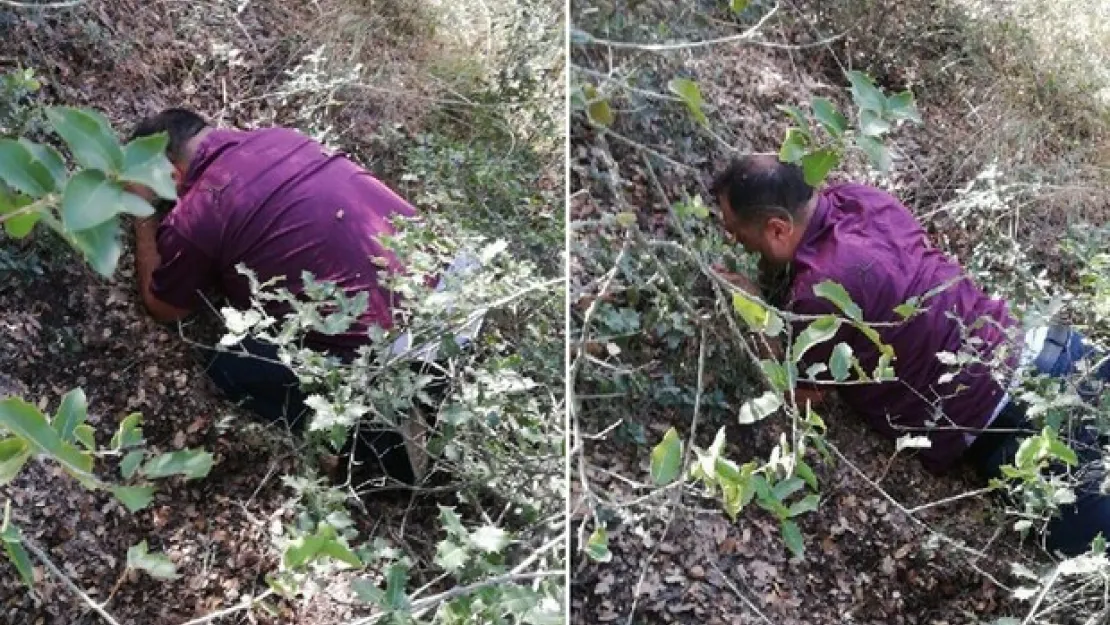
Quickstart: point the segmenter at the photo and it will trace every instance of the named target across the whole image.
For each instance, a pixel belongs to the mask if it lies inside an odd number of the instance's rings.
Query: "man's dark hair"
[[[192,111],[181,108],[171,108],[145,119],[140,122],[131,135],[131,140],[142,137],[164,132],[168,134],[169,140],[167,148],[167,157],[174,162],[179,162],[183,160],[185,147],[189,140],[195,136],[209,125],[204,118]]]
[[[714,178],[710,189],[715,197],[727,197],[730,208],[742,223],[760,222],[772,216],[781,216],[785,213],[792,217],[798,217],[813,195],[815,189],[806,183],[802,168],[796,165],[782,162],[775,156],[763,155],[748,155],[733,160],[728,167]]]

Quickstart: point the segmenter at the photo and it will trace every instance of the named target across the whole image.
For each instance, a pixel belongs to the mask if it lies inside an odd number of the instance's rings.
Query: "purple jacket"
[[[902,322],[893,309],[914,296],[920,296],[949,282],[950,286],[928,301],[926,310],[897,326],[879,329],[880,337],[895,350],[894,372],[899,381],[868,385],[843,385],[835,388],[848,405],[878,431],[892,439],[908,433],[927,434],[933,445],[919,454],[926,468],[937,474],[955,465],[966,447],[962,432],[954,428],[983,428],[1004,393],[983,367],[970,367],[947,384],[938,384],[938,379],[950,370],[934,354],[944,351],[959,353],[962,341],[959,326],[950,313],[972,328],[981,317],[989,320],[972,333],[983,341],[978,349],[987,354],[1010,340],[1003,329],[1015,325],[1005,302],[988,298],[965,274],[961,266],[930,245],[923,228],[897,199],[878,189],[861,185],[840,185],[821,191],[818,203],[793,261],[794,271],[789,309],[800,314],[839,313],[829,301],[814,295],[813,286],[828,279],[841,284],[860,307],[866,322]],[[836,343],[848,342],[866,372],[874,372],[880,354],[872,342],[859,331],[845,324],[835,339],[807,352],[801,372],[814,362],[827,362]]]
[[[253,270],[262,281],[278,276],[286,278],[281,284],[297,295],[303,291],[301,271],[310,271],[316,279],[336,282],[350,295],[363,291],[370,293],[370,306],[358,324],[342,335],[309,337],[315,348],[345,351],[366,342],[368,326],[391,327],[393,294],[378,284],[380,268],[374,259],[386,258],[388,271],[401,270],[398,260],[378,243],[376,236],[394,232],[390,218],[415,215],[413,207],[360,167],[341,155],[328,155],[321,145],[293,130],[276,128],[251,131],[214,130],[203,140],[179,190],[180,201],[158,228],[157,245],[162,264],[153,273],[152,292],[157,298],[179,308],[195,309],[202,304],[201,293],[211,290],[223,292],[234,307],[249,307],[249,282],[235,270],[240,263]]]

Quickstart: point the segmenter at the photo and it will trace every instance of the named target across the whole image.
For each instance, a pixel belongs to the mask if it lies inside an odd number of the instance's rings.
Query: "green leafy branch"
[[[189,479],[205,478],[214,463],[209,452],[198,450],[182,450],[154,455],[142,446],[141,414],[134,413],[124,418],[106,450],[98,449],[92,427],[86,423],[87,405],[84,393],[78,388],[64,395],[56,414],[47,416],[31,403],[19,398],[0,399],[0,430],[8,435],[0,439],[0,485],[11,482],[31,458],[45,457],[59,464],[64,471],[90,490],[105,490],[112,493],[131,513],[146,508],[153,499],[154,485],[147,481],[179,475]],[[19,530],[11,521],[9,513],[0,532],[8,556],[25,582],[30,584],[32,579],[28,556],[21,546]],[[120,457],[120,475],[126,483],[109,483],[93,474],[95,460],[100,457]]]
[[[0,138],[0,219],[7,234],[15,239],[27,237],[39,222],[44,223],[80,252],[95,271],[106,277],[113,275],[121,254],[120,215],[146,217],[155,213],[149,201],[129,191],[129,185],[139,185],[168,200],[177,199],[171,165],[165,154],[168,138],[165,133],[139,138],[122,146],[106,118],[94,111],[67,107],[54,107],[45,109],[45,118],[70,151],[76,166],[72,171],[61,153],[50,145],[23,138]]]
[[[858,149],[864,153],[873,167],[884,174],[891,169],[892,161],[889,150],[883,142],[884,136],[900,123],[907,121],[920,124],[922,120],[910,89],[887,97],[864,72],[850,71],[847,76],[851,86],[851,94],[857,110],[854,126],[830,99],[815,96],[810,103],[811,114],[808,116],[796,106],[780,106],[794,124],[787,130],[779,152],[780,161],[801,165],[808,185],[816,186],[825,180],[831,170],[838,166],[849,149]]]

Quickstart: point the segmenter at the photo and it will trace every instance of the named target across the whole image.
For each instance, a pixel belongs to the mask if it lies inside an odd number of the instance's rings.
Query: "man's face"
[[[732,210],[727,196],[722,195],[719,199],[723,220],[723,226],[733,239],[749,252],[759,254],[772,264],[783,265],[791,262],[797,244],[795,240],[795,225],[793,220],[777,217],[771,217],[761,222],[746,223],[740,220]]]

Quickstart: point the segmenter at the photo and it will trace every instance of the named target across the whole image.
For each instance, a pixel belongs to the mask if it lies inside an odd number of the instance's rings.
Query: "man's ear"
[[[766,233],[771,240],[780,241],[786,240],[793,234],[794,228],[794,224],[793,220],[775,216],[768,219],[765,226]]]

